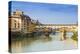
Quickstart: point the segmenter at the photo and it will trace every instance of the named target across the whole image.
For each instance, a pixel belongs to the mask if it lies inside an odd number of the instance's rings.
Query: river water
[[[71,32],[67,32],[67,36],[66,34],[67,39],[65,40],[60,40],[61,35],[62,34],[58,32],[55,34],[51,34],[49,35],[51,36],[47,37],[43,35],[41,36],[37,36],[33,38],[25,38],[20,40],[16,40],[12,41],[12,46],[11,46],[13,54],[14,53],[20,52],[18,53],[23,52],[30,52],[43,51],[47,51],[60,50],[64,50],[77,49],[78,45],[77,47],[77,42],[71,39],[72,33]]]

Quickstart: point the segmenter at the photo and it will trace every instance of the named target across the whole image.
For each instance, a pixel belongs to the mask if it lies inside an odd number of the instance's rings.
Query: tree
[[[74,30],[72,37],[70,37],[74,40],[78,41],[78,32],[75,32]]]

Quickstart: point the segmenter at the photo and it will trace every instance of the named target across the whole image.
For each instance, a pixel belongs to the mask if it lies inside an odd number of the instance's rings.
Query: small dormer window
[[[17,14],[15,13],[17,12],[13,12],[13,15]]]
[[[16,23],[16,20],[13,21]]]
[[[26,16],[25,19],[26,21]]]

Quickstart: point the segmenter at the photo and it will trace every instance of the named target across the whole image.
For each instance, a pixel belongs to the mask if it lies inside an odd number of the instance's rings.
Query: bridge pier
[[[64,40],[63,33],[62,31],[61,33],[60,40]]]
[[[65,30],[61,32],[61,36],[60,39],[62,40],[66,40],[66,31]]]

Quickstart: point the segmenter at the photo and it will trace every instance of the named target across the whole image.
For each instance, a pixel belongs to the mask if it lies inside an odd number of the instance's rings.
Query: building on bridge
[[[73,31],[73,30],[77,31],[78,27],[78,24],[43,24],[35,27],[38,28],[50,28],[54,29],[63,30],[64,28],[68,31]]]

